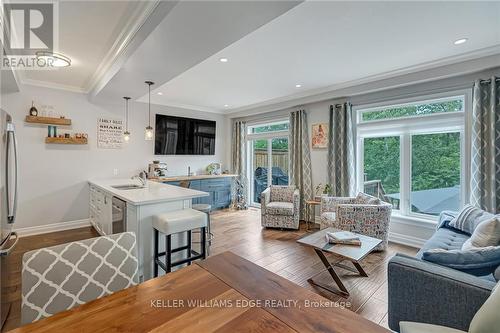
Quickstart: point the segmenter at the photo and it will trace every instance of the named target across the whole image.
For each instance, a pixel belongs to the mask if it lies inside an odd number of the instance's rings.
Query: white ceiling
[[[147,79],[156,83],[154,87],[159,86],[195,66],[209,57],[271,21],[300,3],[300,1],[181,1],[168,6],[171,2],[162,1],[136,35],[132,43],[137,47],[127,47],[125,59],[116,72],[111,71],[106,77],[108,81],[104,80],[91,91],[90,98],[93,102],[103,104],[122,103],[122,96],[130,96],[135,100],[147,93],[147,87],[144,83]],[[151,25],[150,29],[143,33],[145,25]],[[163,10],[158,7],[170,7]]]
[[[281,98],[293,98],[315,93],[327,87],[450,58],[476,51],[479,57],[484,48],[500,47],[500,2],[338,2],[310,1],[299,5],[175,77],[154,90],[152,103],[175,106],[181,105],[202,110],[212,110],[218,112],[233,112]],[[463,37],[470,39],[464,44],[454,46],[453,41]],[[227,63],[220,63],[221,56],[230,59]],[[301,84],[302,88],[296,88],[295,84]],[[146,95],[139,100],[145,101]]]
[[[130,26],[130,21],[141,3],[137,1],[59,1],[59,52],[71,58],[72,62],[71,66],[55,70],[35,71],[25,71],[21,76],[23,81],[29,83],[36,83],[78,91],[84,91],[88,90],[93,75],[122,32]]]

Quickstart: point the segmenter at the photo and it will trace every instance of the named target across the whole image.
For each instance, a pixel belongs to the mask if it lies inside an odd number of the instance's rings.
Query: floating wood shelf
[[[88,143],[88,140],[85,138],[66,138],[50,137],[46,137],[45,139],[45,143],[48,144],[72,144],[83,145]]]
[[[25,121],[29,123],[34,123],[52,125],[65,125],[63,126],[71,125],[71,119],[61,118],[46,117],[34,116],[28,116],[30,115],[26,116]]]

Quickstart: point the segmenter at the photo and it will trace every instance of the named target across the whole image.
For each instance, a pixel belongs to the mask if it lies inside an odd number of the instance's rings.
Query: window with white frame
[[[366,105],[355,108],[357,145],[356,150],[358,190],[374,195],[392,204],[395,214],[419,218],[433,218],[444,210],[459,210],[466,201],[468,190],[467,170],[470,159],[467,124],[470,107],[470,90],[410,99],[375,105]]]
[[[255,123],[248,126],[247,138],[248,156],[248,179],[250,179],[249,193],[250,195],[250,204],[256,206],[260,205],[260,194],[270,185],[288,185],[289,181],[289,157],[288,146],[289,124],[288,120],[283,119],[271,122]]]

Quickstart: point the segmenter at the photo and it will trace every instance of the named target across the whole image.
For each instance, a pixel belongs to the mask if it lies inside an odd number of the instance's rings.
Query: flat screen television
[[[215,155],[216,122],[215,121],[178,117],[156,114],[155,131],[155,155]]]

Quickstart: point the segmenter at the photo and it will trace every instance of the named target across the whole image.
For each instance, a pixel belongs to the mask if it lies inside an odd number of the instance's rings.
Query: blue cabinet
[[[206,179],[196,180],[189,181],[189,188],[196,190],[208,192],[210,196],[198,198],[193,199],[193,204],[210,204],[213,210],[228,208],[231,204],[231,199],[232,177],[223,177],[219,178],[210,178]],[[170,182],[164,182],[167,184],[177,186],[181,185],[179,181],[174,181]]]

